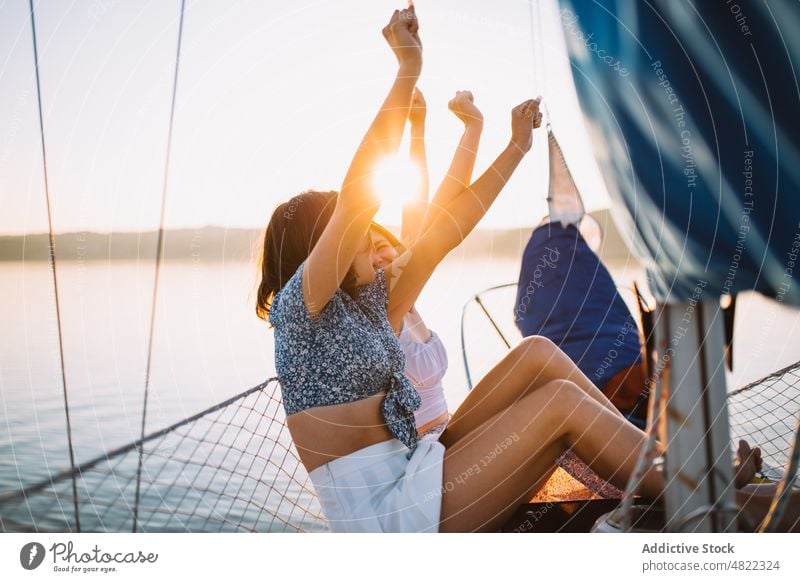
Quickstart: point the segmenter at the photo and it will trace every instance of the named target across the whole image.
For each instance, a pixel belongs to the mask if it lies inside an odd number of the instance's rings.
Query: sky
[[[167,229],[210,225],[263,228],[276,205],[304,189],[339,189],[353,153],[387,91],[396,71],[396,62],[380,32],[394,9],[404,5],[383,0],[257,1],[187,0],[179,74],[165,221]],[[46,147],[54,229],[58,231],[137,231],[155,229],[159,222],[180,1],[65,0],[35,3]],[[509,140],[511,107],[539,94],[547,101],[552,124],[588,209],[608,207],[608,197],[592,155],[574,89],[555,0],[416,0],[425,60],[419,84],[428,102],[427,141],[432,192],[448,166],[463,127],[445,106],[456,90],[471,90],[486,120],[474,177],[486,169]],[[0,234],[29,234],[48,230],[28,0],[0,0]],[[488,229],[532,226],[545,214],[546,154],[544,130],[538,130],[533,148],[480,226]],[[388,199],[377,217],[387,225],[399,224],[401,201]]]

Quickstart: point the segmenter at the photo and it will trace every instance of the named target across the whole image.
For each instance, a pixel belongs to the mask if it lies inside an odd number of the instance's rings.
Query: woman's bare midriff
[[[337,458],[345,456],[368,446],[393,438],[383,418],[381,411],[381,404],[385,394],[381,392],[375,395],[355,402],[311,408],[287,417],[286,422],[302,463],[309,472],[320,466]]]
[[[418,433],[420,436],[425,433],[429,429],[446,422],[450,420],[450,412],[443,412],[440,416],[423,425],[418,428]]]

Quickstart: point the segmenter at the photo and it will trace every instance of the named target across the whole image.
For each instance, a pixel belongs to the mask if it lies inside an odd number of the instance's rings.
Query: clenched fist
[[[469,91],[457,91],[455,97],[449,101],[448,108],[466,125],[474,124],[483,122],[483,116],[481,112],[474,103],[473,94]]]
[[[532,130],[541,126],[542,116],[539,108],[541,97],[536,98],[527,100],[515,107],[512,111],[512,136],[511,141],[526,154],[532,148]]]
[[[401,10],[395,10],[388,24],[383,28],[382,33],[395,55],[400,65],[411,65],[421,67],[422,59],[422,47],[418,32],[419,25],[413,5],[411,7]]]

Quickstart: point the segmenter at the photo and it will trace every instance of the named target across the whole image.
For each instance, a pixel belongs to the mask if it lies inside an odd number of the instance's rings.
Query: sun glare
[[[407,156],[397,155],[386,158],[378,164],[373,175],[373,184],[378,195],[384,204],[401,206],[410,200],[418,193],[421,177],[418,169]]]
[[[400,225],[403,208],[419,191],[421,183],[421,174],[418,168],[407,156],[398,154],[384,159],[376,168],[373,174],[373,185],[377,194],[381,200],[381,207],[376,217],[378,221],[384,224]]]

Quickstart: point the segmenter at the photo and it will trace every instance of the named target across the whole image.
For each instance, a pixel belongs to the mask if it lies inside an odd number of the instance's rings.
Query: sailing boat
[[[718,296],[754,288],[789,305],[800,306],[800,285],[786,286],[784,253],[798,223],[796,203],[781,192],[799,190],[797,136],[787,135],[786,128],[797,127],[795,102],[773,102],[767,92],[758,90],[765,67],[769,78],[792,78],[791,62],[800,60],[798,35],[782,35],[767,11],[791,11],[788,1],[753,7],[753,22],[763,28],[750,45],[727,47],[736,57],[733,79],[745,78],[747,121],[734,123],[741,87],[719,75],[729,67],[704,43],[710,38],[731,39],[728,20],[706,8],[663,2],[645,8],[626,5],[624,14],[614,14],[594,3],[564,4],[571,15],[563,21],[569,35],[572,58],[582,69],[575,77],[581,104],[593,129],[594,147],[615,205],[615,218],[631,236],[631,247],[648,262],[659,307],[654,316],[657,353],[663,356],[690,305],[697,316],[672,358],[656,371],[654,396],[680,395],[662,399],[670,414],[656,406],[652,426],[664,417],[672,438],[665,467],[673,487],[667,494],[667,522],[673,531],[728,531],[735,527],[729,495],[730,469],[725,467],[729,435],[761,435],[768,424],[775,452],[766,459],[775,467],[785,466],[782,492],[792,488],[799,454],[796,413],[800,376],[800,362],[727,396],[724,375],[724,318],[715,302]],[[0,495],[1,527],[7,531],[104,531],[110,515],[121,528],[137,531],[322,531],[326,525],[285,429],[275,378],[169,427],[145,433],[144,406],[141,439],[79,464],[70,450],[70,467],[26,488]],[[552,522],[551,529],[584,528],[587,506],[593,515],[618,504],[615,500],[556,507],[550,500],[539,501],[545,504],[522,507],[522,521],[503,529],[534,532]],[[760,177],[767,202],[751,211],[730,193],[740,167],[726,161],[746,157],[776,170]],[[585,23],[591,23],[597,44],[627,63],[646,87],[633,85],[580,44]],[[620,28],[619,21],[635,21],[627,30],[659,30],[665,22],[676,35],[655,35],[657,61],[641,62],[642,55]],[[676,115],[662,103],[670,96],[660,91],[666,78],[682,102],[683,115],[693,123],[690,144],[683,144],[682,129],[668,131]],[[737,246],[737,230],[745,213],[754,233],[751,247],[740,253],[735,278],[729,285],[728,268]],[[713,112],[703,91],[692,91],[692,77],[675,72],[688,69],[683,50],[688,50],[692,67],[715,92]],[[676,199],[692,176],[692,215]],[[766,54],[789,56],[756,62],[747,51],[756,46]],[[777,522],[785,496],[779,492],[767,529]],[[692,297],[698,279],[706,276],[704,303]],[[214,491],[210,477],[224,475],[230,487]],[[742,131],[753,139],[745,152],[735,151]],[[653,130],[640,110],[659,113]],[[573,199],[557,212],[581,212]],[[569,189],[575,185],[556,173],[551,179]],[[699,21],[725,34],[702,34]],[[653,172],[656,160],[661,162],[668,157],[660,172]],[[628,500],[634,499],[635,480],[629,485]],[[677,416],[688,431],[669,423]],[[711,155],[707,144],[716,142],[720,148]],[[43,155],[45,144],[39,93]],[[731,122],[717,126],[714,115]],[[645,453],[642,464],[654,461]],[[764,115],[768,103],[773,117]]]

